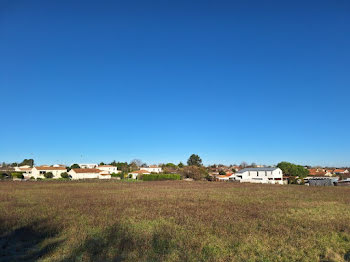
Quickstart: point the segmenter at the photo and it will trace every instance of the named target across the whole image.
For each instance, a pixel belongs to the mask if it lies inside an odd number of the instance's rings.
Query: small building
[[[346,178],[348,179],[337,181],[338,182],[334,185],[339,186],[350,186],[350,178]]]
[[[27,179],[29,179],[32,175],[32,169],[34,168],[28,167],[30,168],[24,167],[19,167],[16,171],[20,172],[22,173],[24,178]]]
[[[313,186],[335,186],[338,181],[338,177],[306,177],[304,180],[306,185]]]
[[[216,180],[220,182],[224,181],[228,181],[231,179],[229,179],[232,175],[233,174],[228,172],[224,175],[218,175],[216,176]]]
[[[242,169],[234,174],[231,175],[229,179],[232,180],[237,180],[241,182],[259,183],[274,184],[284,184],[283,181],[283,174],[281,169],[276,167],[270,168],[264,167],[262,168],[246,168]]]
[[[29,169],[33,168],[32,167],[28,165],[22,165],[24,166],[21,166],[17,167],[19,166],[14,167],[15,171],[23,171],[23,169],[31,168]]]
[[[151,172],[146,171],[148,170],[144,170],[140,169],[142,170],[138,170],[130,172],[129,173],[129,177],[133,179],[137,179],[140,174],[142,175],[145,174],[150,174]]]
[[[100,165],[96,168],[101,170],[108,174],[116,173],[115,174],[122,172],[118,170],[116,166],[110,165]]]
[[[349,170],[345,169],[337,169],[333,170],[334,175],[335,174],[339,174],[337,175],[342,174],[348,174],[349,172]]]
[[[152,173],[160,173],[162,172],[162,168],[156,165],[151,165],[147,167],[141,167],[140,170],[144,170],[149,172]]]
[[[83,164],[78,164],[81,169],[87,169],[85,168],[93,169],[98,167],[98,165],[93,163],[88,164],[90,163],[81,163]]]
[[[40,178],[45,178],[45,174],[50,172],[53,174],[53,178],[61,178],[61,174],[67,172],[67,169],[64,167],[56,167],[45,165],[41,165],[43,166],[37,166],[33,167],[31,173],[32,171],[31,176],[35,178],[35,179]]]
[[[100,170],[95,168],[75,168],[73,169],[72,169],[67,173],[71,176],[72,180],[85,179],[100,179],[100,174],[104,173]]]

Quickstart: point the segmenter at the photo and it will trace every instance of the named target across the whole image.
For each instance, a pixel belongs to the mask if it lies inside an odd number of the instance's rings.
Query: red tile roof
[[[66,170],[66,168],[64,167],[59,167],[43,166],[36,166],[35,168],[38,170]]]
[[[309,175],[314,176],[322,176],[326,174],[327,173],[319,169],[308,169],[309,171]]]

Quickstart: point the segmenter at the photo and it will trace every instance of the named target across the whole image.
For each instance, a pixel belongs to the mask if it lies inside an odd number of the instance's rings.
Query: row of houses
[[[32,178],[36,179],[41,178],[45,178],[45,174],[49,172],[53,174],[53,178],[61,178],[62,173],[68,173],[69,177],[74,180],[81,179],[111,179],[113,173],[117,174],[121,172],[115,166],[111,165],[83,164],[79,164],[80,168],[74,168],[68,171],[66,167],[62,165],[56,165],[50,166],[46,165],[30,167],[31,166],[26,166],[14,167],[15,171],[23,173],[24,177],[27,179]],[[256,168],[244,168],[234,173],[232,172],[228,172],[224,175],[215,175],[216,179],[220,181],[247,182],[252,183],[275,184],[288,184],[288,177],[284,177],[281,169],[276,167],[258,167]],[[347,169],[325,169],[317,168],[315,169],[309,169],[310,175],[304,179],[305,183],[311,185],[321,185],[336,184],[345,181],[337,181],[339,180],[335,175],[343,174],[345,175],[350,173]],[[162,173],[162,168],[156,165],[152,165],[145,167],[139,167],[141,169],[129,172],[129,178],[136,179],[141,175],[155,173]],[[344,184],[348,184],[348,180]]]
[[[45,178],[45,173],[52,173],[54,179],[61,178],[63,173],[68,173],[69,177],[74,180],[79,179],[111,179],[111,174],[117,174],[121,172],[115,166],[111,165],[84,164],[79,164],[80,168],[74,168],[68,171],[66,167],[62,165],[55,165],[51,166],[47,165],[35,166],[34,167],[26,166],[15,167],[14,171],[23,173],[24,178],[28,179],[32,178],[36,179]],[[132,178],[136,178],[141,172],[142,174],[159,173],[163,171],[160,167],[153,165],[154,166],[142,167],[136,171],[130,172],[129,174]]]
[[[336,169],[318,168],[309,168],[308,171],[310,176],[327,176],[329,177],[337,175],[345,175],[349,174],[349,170],[347,169]]]
[[[227,173],[226,175],[222,175],[216,176],[218,181],[234,181],[254,183],[277,184],[288,184],[288,177],[284,177],[281,169],[276,167],[268,168],[264,167],[262,168],[246,168],[242,169],[235,173]],[[347,169],[335,169],[329,170],[313,169],[309,169],[310,175],[303,179],[306,186],[307,185],[315,186],[316,185],[321,186],[342,185],[342,186],[350,184],[350,180],[349,178],[341,180],[335,175],[345,175],[350,173]]]

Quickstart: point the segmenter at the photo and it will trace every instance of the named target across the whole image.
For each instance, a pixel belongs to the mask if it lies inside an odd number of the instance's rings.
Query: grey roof
[[[246,168],[242,169],[236,173],[242,173],[248,171],[273,171],[279,168],[275,167],[263,167],[261,168]]]

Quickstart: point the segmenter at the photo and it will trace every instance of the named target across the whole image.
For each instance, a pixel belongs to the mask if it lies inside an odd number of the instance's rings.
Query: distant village
[[[286,162],[282,162],[275,166],[258,165],[254,163],[249,165],[243,161],[240,165],[215,165],[204,166],[199,156],[194,154],[190,156],[186,166],[181,162],[177,165],[172,163],[148,165],[139,160],[135,159],[129,163],[125,162],[118,162],[114,161],[108,164],[102,163],[76,163],[69,166],[60,164],[48,165],[34,165],[34,159],[26,159],[19,163],[3,163],[0,167],[0,178],[8,180],[32,181],[53,179],[68,180],[75,180],[94,179],[109,180],[113,179],[144,180],[148,177],[152,177],[152,180],[175,180],[182,179],[187,181],[202,180],[225,182],[252,183],[273,184],[293,184],[323,186],[340,186],[350,185],[350,168],[322,167],[301,166]]]

